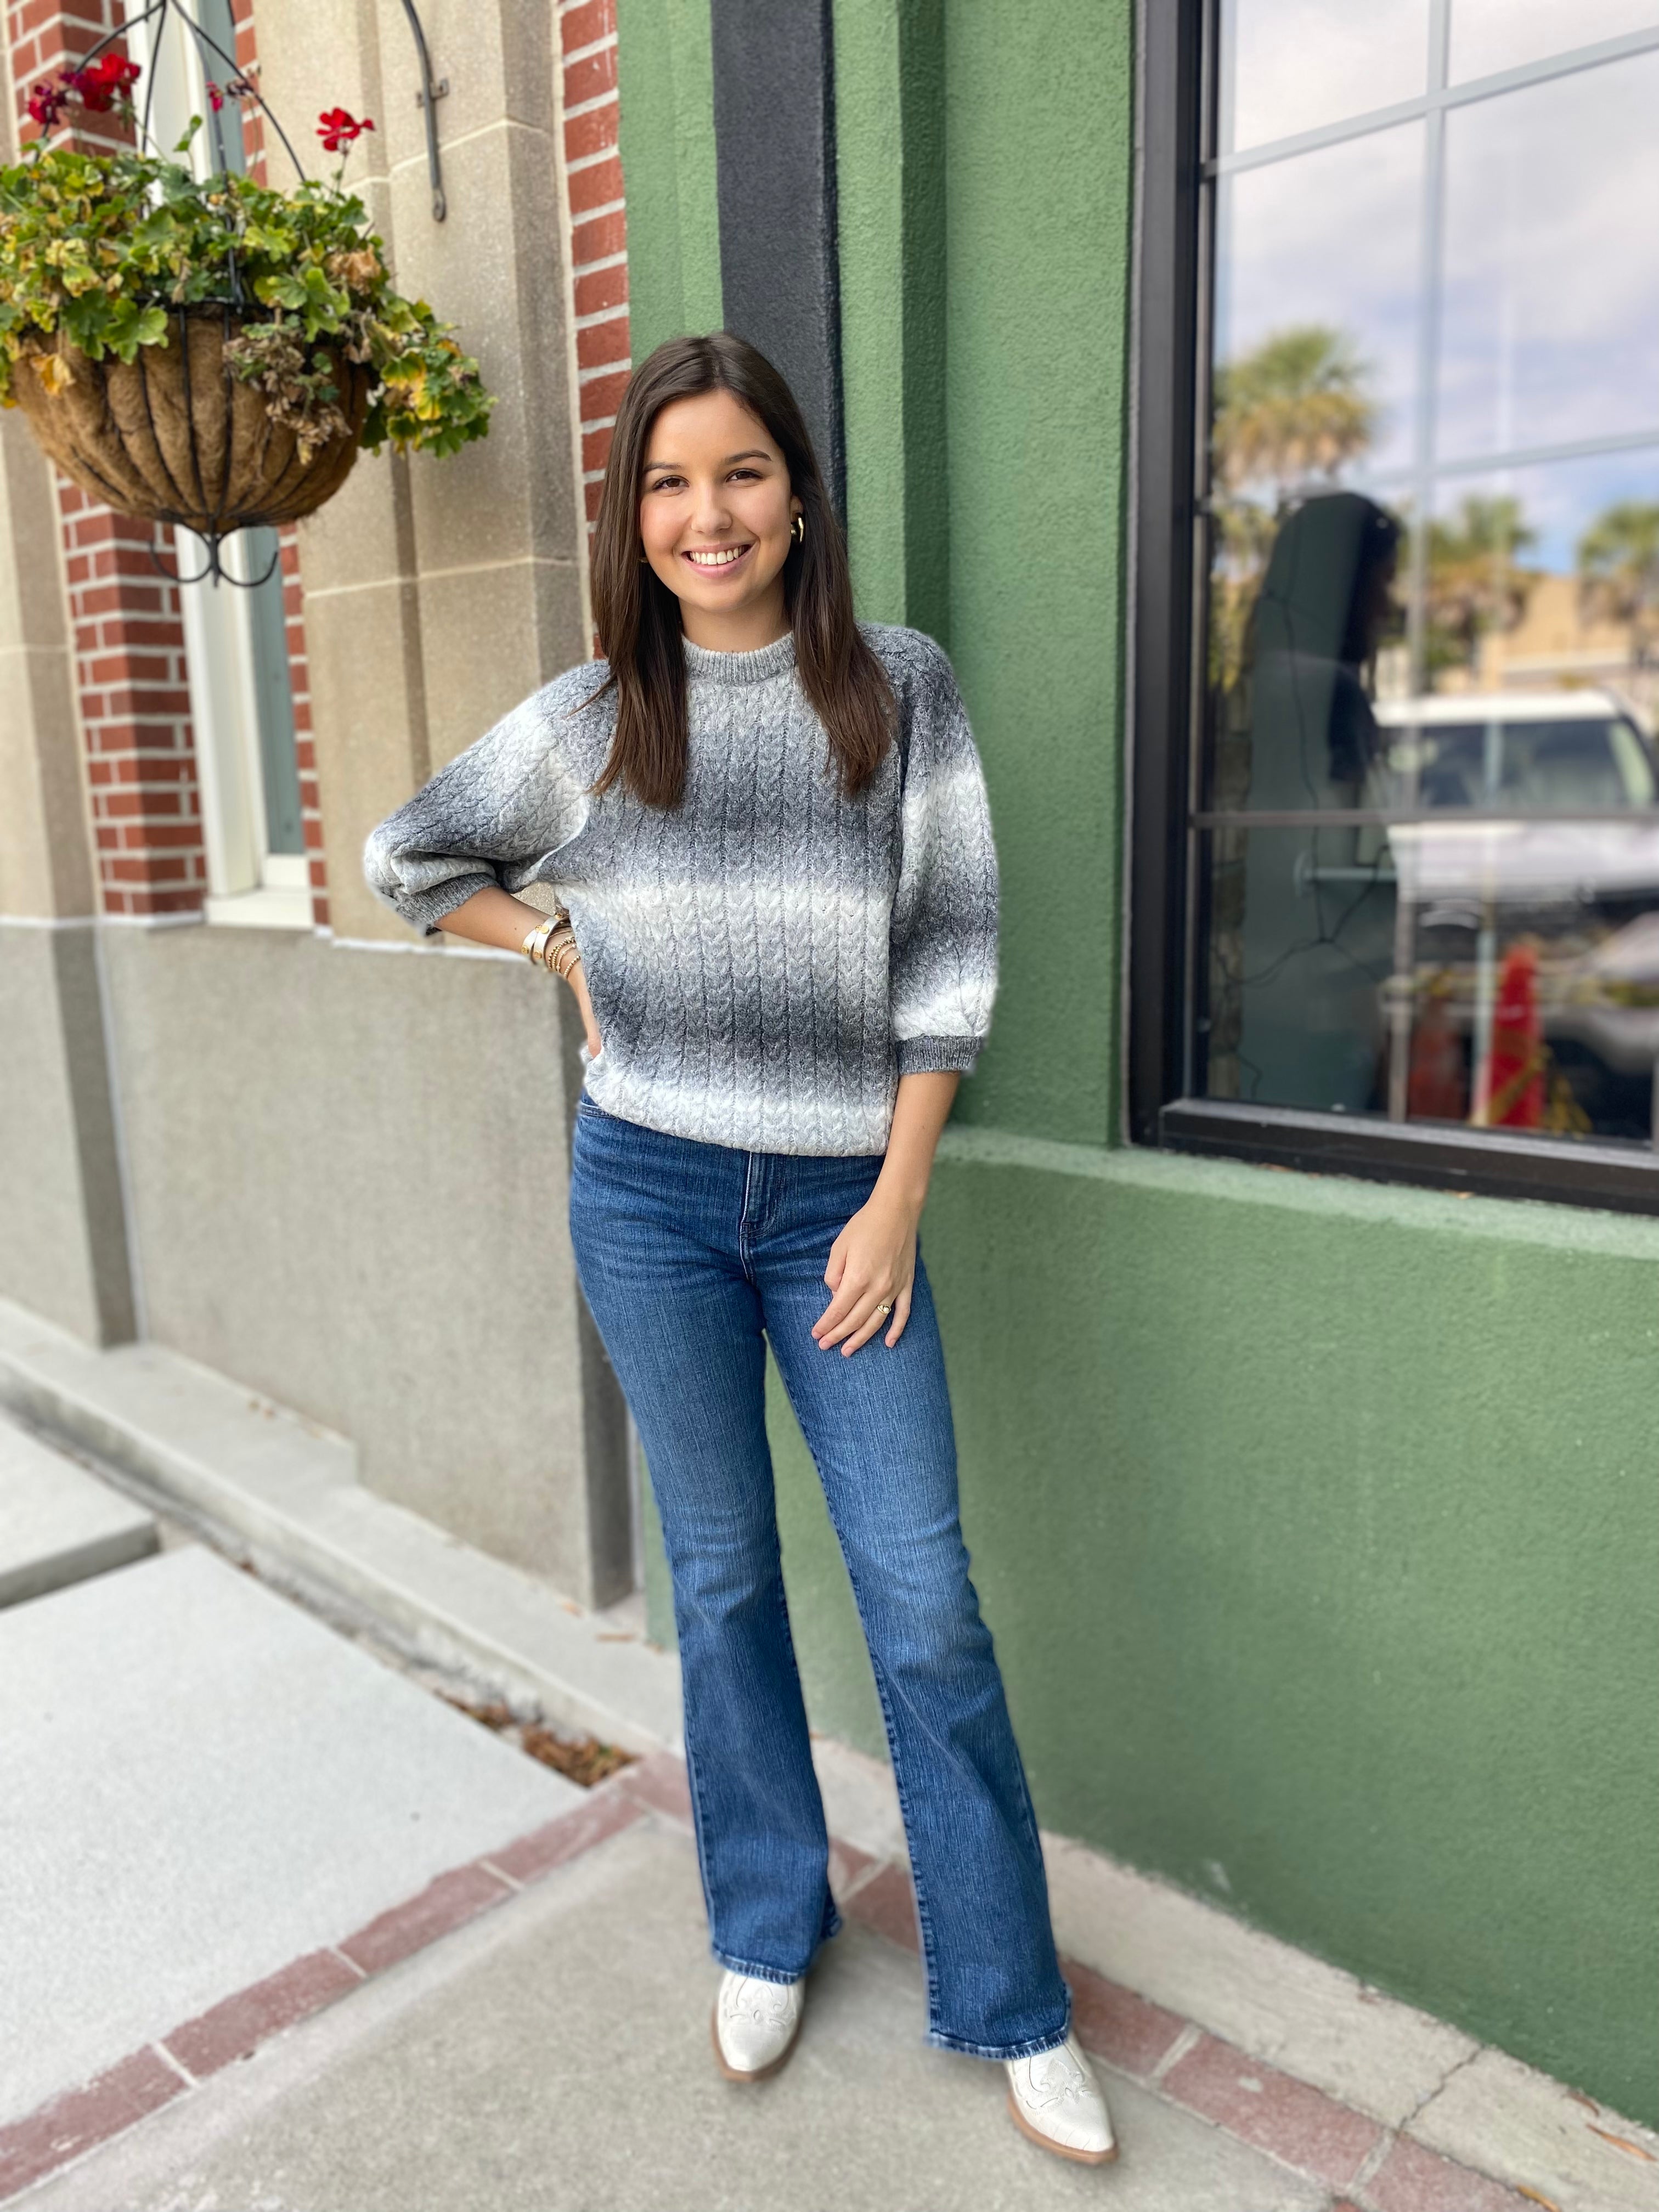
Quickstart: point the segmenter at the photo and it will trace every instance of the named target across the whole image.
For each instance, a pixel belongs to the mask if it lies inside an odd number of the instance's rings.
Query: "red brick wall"
[[[81,715],[86,744],[97,866],[104,910],[110,915],[146,915],[199,909],[207,880],[179,587],[158,575],[148,554],[151,526],[116,514],[59,476],[57,493],[64,532]]]
[[[626,229],[622,168],[618,152],[616,0],[564,0],[559,10],[563,78],[563,126],[569,203],[582,465],[586,510],[591,526],[595,514],[615,415],[629,368]]]
[[[179,596],[181,588],[159,574],[149,554],[156,527],[118,515],[58,475],[57,481],[102,907],[112,915],[145,916],[200,910],[208,881]],[[81,58],[117,21],[112,0],[8,0],[6,28],[22,143],[40,136],[25,111],[33,86]],[[292,526],[281,532],[288,635],[294,691],[302,808],[316,921],[327,923],[326,880],[310,720],[297,541]],[[76,106],[54,136],[104,151],[123,142],[118,117],[90,115]],[[239,66],[257,76],[251,0],[235,0]],[[250,153],[256,175],[263,173],[262,138],[250,132]]]

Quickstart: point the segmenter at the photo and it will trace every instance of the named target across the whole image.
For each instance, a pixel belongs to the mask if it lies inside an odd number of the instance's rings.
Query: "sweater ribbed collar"
[[[687,678],[706,680],[724,687],[744,685],[765,681],[782,674],[794,666],[796,660],[795,640],[792,630],[764,647],[742,652],[720,651],[701,647],[683,637]]]

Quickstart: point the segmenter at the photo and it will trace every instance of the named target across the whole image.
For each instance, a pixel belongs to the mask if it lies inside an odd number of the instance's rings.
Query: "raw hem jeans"
[[[895,1347],[879,1332],[852,1355],[818,1346],[810,1330],[831,1298],[823,1278],[831,1243],[876,1184],[882,1155],[818,1156],[746,1151],[665,1133],[601,1110],[584,1091],[577,1106],[568,1219],[581,1287],[637,1425],[659,1512],[672,1580],[684,1686],[686,1755],[701,1873],[714,1957],[738,1972],[781,1983],[799,1978],[840,1923],[828,1883],[828,1839],[787,1609],[764,1408],[765,1343],[770,1346],[816,1464],[858,1604],[884,1719],[911,1858],[933,2045],[993,2060],[1032,2056],[1066,2040],[1072,2006],[1055,1956],[1037,1828],[988,1632],[981,1620],[959,1526],[954,1432],[935,1310],[919,1246],[908,1323]]]

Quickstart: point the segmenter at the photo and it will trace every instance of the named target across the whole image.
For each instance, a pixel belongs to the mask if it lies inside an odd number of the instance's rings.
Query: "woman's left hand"
[[[878,1184],[864,1206],[852,1216],[833,1243],[824,1279],[835,1296],[811,1332],[822,1349],[839,1345],[843,1356],[849,1356],[887,1323],[886,1345],[896,1345],[910,1313],[919,1209]],[[878,1309],[890,1300],[891,1312],[884,1316]]]

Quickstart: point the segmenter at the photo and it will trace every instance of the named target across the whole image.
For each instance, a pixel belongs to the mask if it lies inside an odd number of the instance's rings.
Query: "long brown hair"
[[[661,408],[678,399],[724,388],[757,419],[784,456],[793,492],[804,507],[805,541],[792,544],[783,570],[786,609],[794,633],[798,671],[805,696],[826,729],[846,796],[855,796],[872,779],[890,741],[896,708],[887,675],[856,627],[846,547],[798,404],[785,379],[755,347],[727,331],[666,340],[634,373],[619,404],[591,555],[595,623],[611,674],[594,698],[614,685],[617,695],[617,729],[606,764],[591,788],[601,793],[621,776],[641,802],[663,808],[676,806],[684,795],[688,747],[685,666],[679,601],[642,559],[637,512],[651,429]]]

